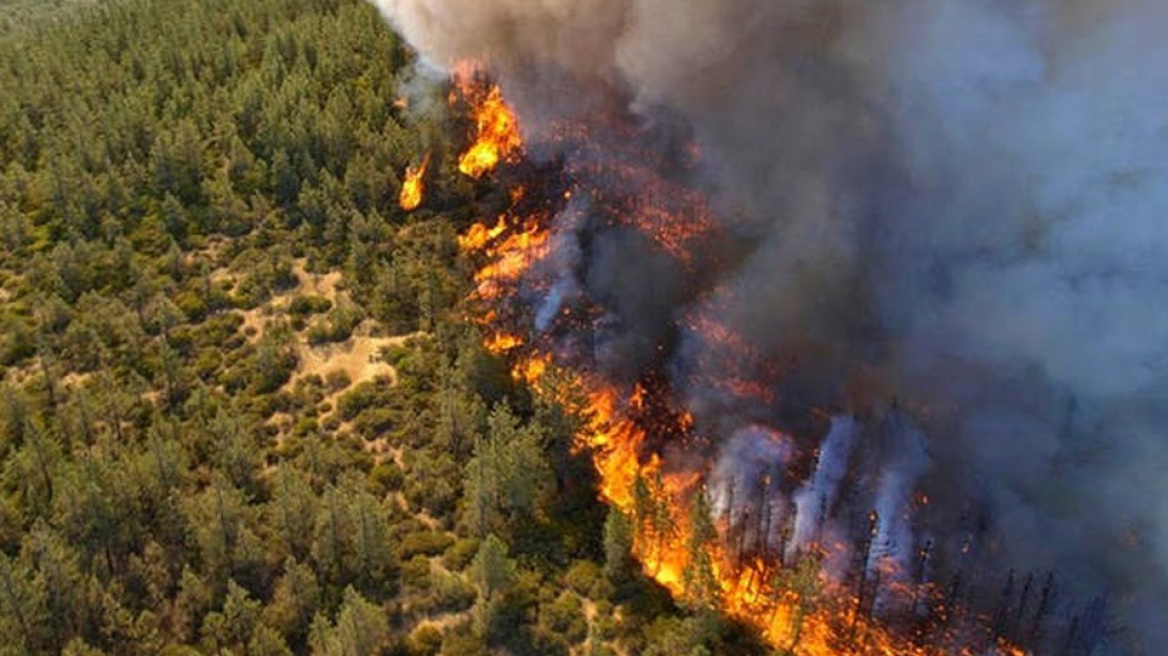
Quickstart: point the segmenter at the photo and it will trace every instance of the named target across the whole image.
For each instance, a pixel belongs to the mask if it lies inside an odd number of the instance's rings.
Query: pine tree
[[[476,626],[481,635],[491,636],[493,624],[502,603],[502,598],[516,580],[516,568],[514,563],[508,556],[508,550],[505,544],[491,533],[482,542],[472,564],[472,579],[480,595],[476,607]]]
[[[0,553],[0,608],[5,611],[0,613],[0,634],[8,637],[27,652],[34,653],[47,646],[45,633],[48,628],[44,588],[36,585],[28,568]]]
[[[714,571],[712,548],[717,538],[717,532],[711,516],[711,507],[704,488],[696,496],[691,506],[689,517],[690,533],[687,546],[687,564],[683,577],[686,598],[691,606],[697,609],[706,609],[716,607],[721,597],[721,589]]]
[[[634,564],[632,551],[634,537],[632,524],[624,513],[615,507],[610,507],[604,526],[604,546],[605,558],[604,571],[606,576],[614,583],[619,584],[627,581],[631,575]]]
[[[391,635],[388,617],[382,608],[368,601],[352,588],[344,590],[343,601],[337,615],[335,624],[331,624],[323,614],[318,614],[313,622],[310,634],[310,646],[313,653],[322,656],[375,656],[383,651]]]

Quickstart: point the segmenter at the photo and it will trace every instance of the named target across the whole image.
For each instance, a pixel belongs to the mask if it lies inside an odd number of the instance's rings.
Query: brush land
[[[571,447],[579,417],[517,385],[464,317],[472,267],[458,252],[455,235],[490,212],[495,190],[457,174],[457,152],[465,145],[466,117],[440,115],[412,121],[397,100],[411,57],[370,5],[354,0],[57,0],[1,0],[0,10],[0,593],[0,654],[720,654],[758,651],[750,636],[707,610],[677,608],[630,560],[631,527],[597,502],[591,462]],[[426,204],[409,214],[396,206],[402,171],[432,154]]]

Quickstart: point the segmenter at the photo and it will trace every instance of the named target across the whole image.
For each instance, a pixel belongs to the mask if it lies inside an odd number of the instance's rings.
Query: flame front
[[[474,223],[458,240],[463,253],[480,263],[472,305],[481,311],[475,319],[484,328],[486,349],[510,358],[512,375],[538,392],[564,402],[581,396],[586,420],[577,438],[579,447],[592,455],[603,501],[629,518],[634,526],[634,553],[647,575],[669,590],[684,606],[716,608],[754,628],[773,648],[801,656],[876,655],[944,656],[948,654],[1022,656],[1026,651],[999,641],[979,622],[954,623],[951,628],[893,632],[865,610],[865,598],[846,581],[829,574],[823,564],[846,546],[810,545],[797,559],[767,552],[747,554],[734,548],[731,524],[708,510],[707,472],[669,466],[650,444],[665,433],[682,442],[697,441],[692,415],[640,383],[626,388],[557,360],[553,350],[540,344],[538,335],[526,335],[507,308],[519,294],[523,276],[548,256],[551,217],[519,210],[525,192],[516,190],[510,210],[492,222]],[[461,92],[472,102],[480,137],[460,161],[461,172],[476,178],[493,168],[502,156],[522,150],[515,117],[494,85],[486,93],[464,85]],[[641,225],[666,253],[680,251],[705,234],[704,209],[698,209],[694,222],[679,221],[660,208],[628,218],[629,225]],[[938,591],[924,585],[887,586],[904,603],[929,605],[936,610],[946,603]],[[714,322],[700,328],[733,347],[735,339]],[[678,195],[689,207],[702,204],[688,192]],[[938,615],[958,615],[962,609],[944,608]]]
[[[399,196],[399,206],[406,211],[413,211],[420,206],[424,198],[424,177],[428,168],[430,158],[428,154],[418,167],[407,167]]]

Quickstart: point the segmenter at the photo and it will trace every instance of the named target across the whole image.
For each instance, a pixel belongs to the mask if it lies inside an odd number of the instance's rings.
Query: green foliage
[[[425,448],[407,452],[406,460],[407,474],[403,494],[412,509],[426,512],[435,517],[452,517],[458,498],[460,477],[458,466],[449,454],[433,448]]]
[[[333,303],[324,297],[312,295],[302,295],[298,294],[291,299],[288,310],[292,315],[307,315],[324,313],[329,311],[332,307]]]
[[[312,556],[327,591],[338,591],[353,584],[367,595],[382,597],[394,592],[398,563],[398,556],[390,539],[385,509],[380,501],[362,488],[356,477],[348,476],[337,486],[328,486],[322,496],[314,533]]]
[[[506,406],[501,405],[489,416],[487,436],[476,442],[473,456],[466,466],[467,494],[467,521],[473,533],[481,536],[493,531],[498,531],[509,522],[528,518],[537,512],[550,488],[551,472],[547,461],[542,452],[542,435],[538,426],[531,424],[520,426],[519,421]]]
[[[587,636],[588,630],[588,623],[579,597],[574,594],[566,592],[558,597],[553,603],[544,605],[541,609],[540,623],[554,634],[563,636],[569,644],[577,644],[583,642]]]
[[[35,585],[34,574],[29,568],[0,554],[0,606],[5,610],[0,615],[0,628],[4,628],[3,635],[8,636],[18,646],[29,652],[37,652],[50,646],[52,637],[48,630],[46,601],[43,589]]]
[[[339,306],[322,319],[317,319],[308,330],[307,338],[310,343],[316,345],[331,342],[343,342],[351,337],[355,328],[365,319],[365,312],[353,303],[346,303]]]
[[[449,547],[443,557],[443,563],[448,570],[455,571],[461,571],[469,565],[477,552],[481,541],[474,538],[460,538]]]
[[[482,542],[472,564],[471,575],[479,593],[479,606],[476,614],[479,630],[488,635],[496,628],[496,621],[501,614],[500,609],[505,595],[516,581],[516,565],[508,556],[508,550],[505,544],[493,535],[488,535]]]
[[[604,542],[605,558],[604,571],[606,576],[615,584],[626,583],[632,575],[635,564],[632,553],[634,536],[632,522],[618,509],[614,507],[609,509],[604,528]]]
[[[284,572],[277,581],[271,601],[262,611],[263,620],[266,625],[273,628],[293,645],[298,646],[303,645],[313,618],[320,608],[321,598],[320,586],[312,568],[290,557],[284,564]]]
[[[440,651],[442,646],[443,636],[441,631],[432,625],[426,624],[415,630],[409,637],[409,654],[412,656],[436,656]]]
[[[564,575],[564,581],[568,588],[582,596],[597,599],[607,598],[611,593],[611,585],[606,582],[603,576],[603,568],[596,563],[589,560],[576,560],[567,570]]]
[[[383,609],[364,598],[350,587],[344,591],[344,598],[334,624],[323,615],[318,614],[312,624],[309,641],[312,652],[324,656],[375,656],[381,653],[389,641],[391,635],[387,614]]]
[[[402,558],[409,558],[415,555],[436,556],[443,553],[454,544],[454,538],[448,533],[427,530],[404,534],[399,540],[399,552]]]

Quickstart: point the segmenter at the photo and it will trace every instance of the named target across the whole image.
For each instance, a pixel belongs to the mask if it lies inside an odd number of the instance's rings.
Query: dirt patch
[[[301,258],[294,261],[292,270],[297,280],[297,285],[272,296],[268,301],[253,309],[239,312],[244,320],[241,328],[250,341],[255,341],[262,337],[269,321],[277,316],[286,314],[292,299],[297,295],[310,295],[323,297],[329,300],[335,308],[338,303],[338,299],[347,295],[338,289],[342,276],[341,271],[334,271],[324,274],[309,273],[306,269],[306,260]],[[220,268],[211,273],[211,281],[219,286],[225,283],[233,286],[238,282],[228,268]],[[305,353],[302,348],[301,356],[304,360]],[[317,359],[328,357],[318,355]]]
[[[293,272],[299,282],[297,291],[327,298],[335,305],[337,300],[338,291],[337,287],[343,277],[340,271],[334,271],[324,274],[309,273],[306,269],[306,260],[302,258],[294,261]]]
[[[92,378],[92,374],[88,372],[83,373],[75,372],[70,372],[61,377],[60,381],[62,385],[75,389],[77,389],[81,387]]]
[[[444,613],[439,615],[428,617],[420,621],[414,626],[414,631],[428,625],[433,627],[444,633],[448,630],[465,622],[471,618],[470,611],[464,611],[455,613]]]
[[[230,284],[233,287],[237,282],[237,280],[228,267],[221,267],[213,270],[209,273],[208,278],[213,285],[222,286],[226,283]]]
[[[376,337],[369,335],[374,325],[369,321],[364,321],[354,332],[353,336],[344,342],[314,346],[303,341],[298,345],[299,365],[289,384],[293,385],[299,380],[307,376],[316,375],[325,380],[333,372],[343,372],[354,385],[383,376],[396,385],[396,371],[381,356],[382,350],[389,347],[401,345],[409,336]],[[341,392],[337,392],[325,400],[331,401]]]

